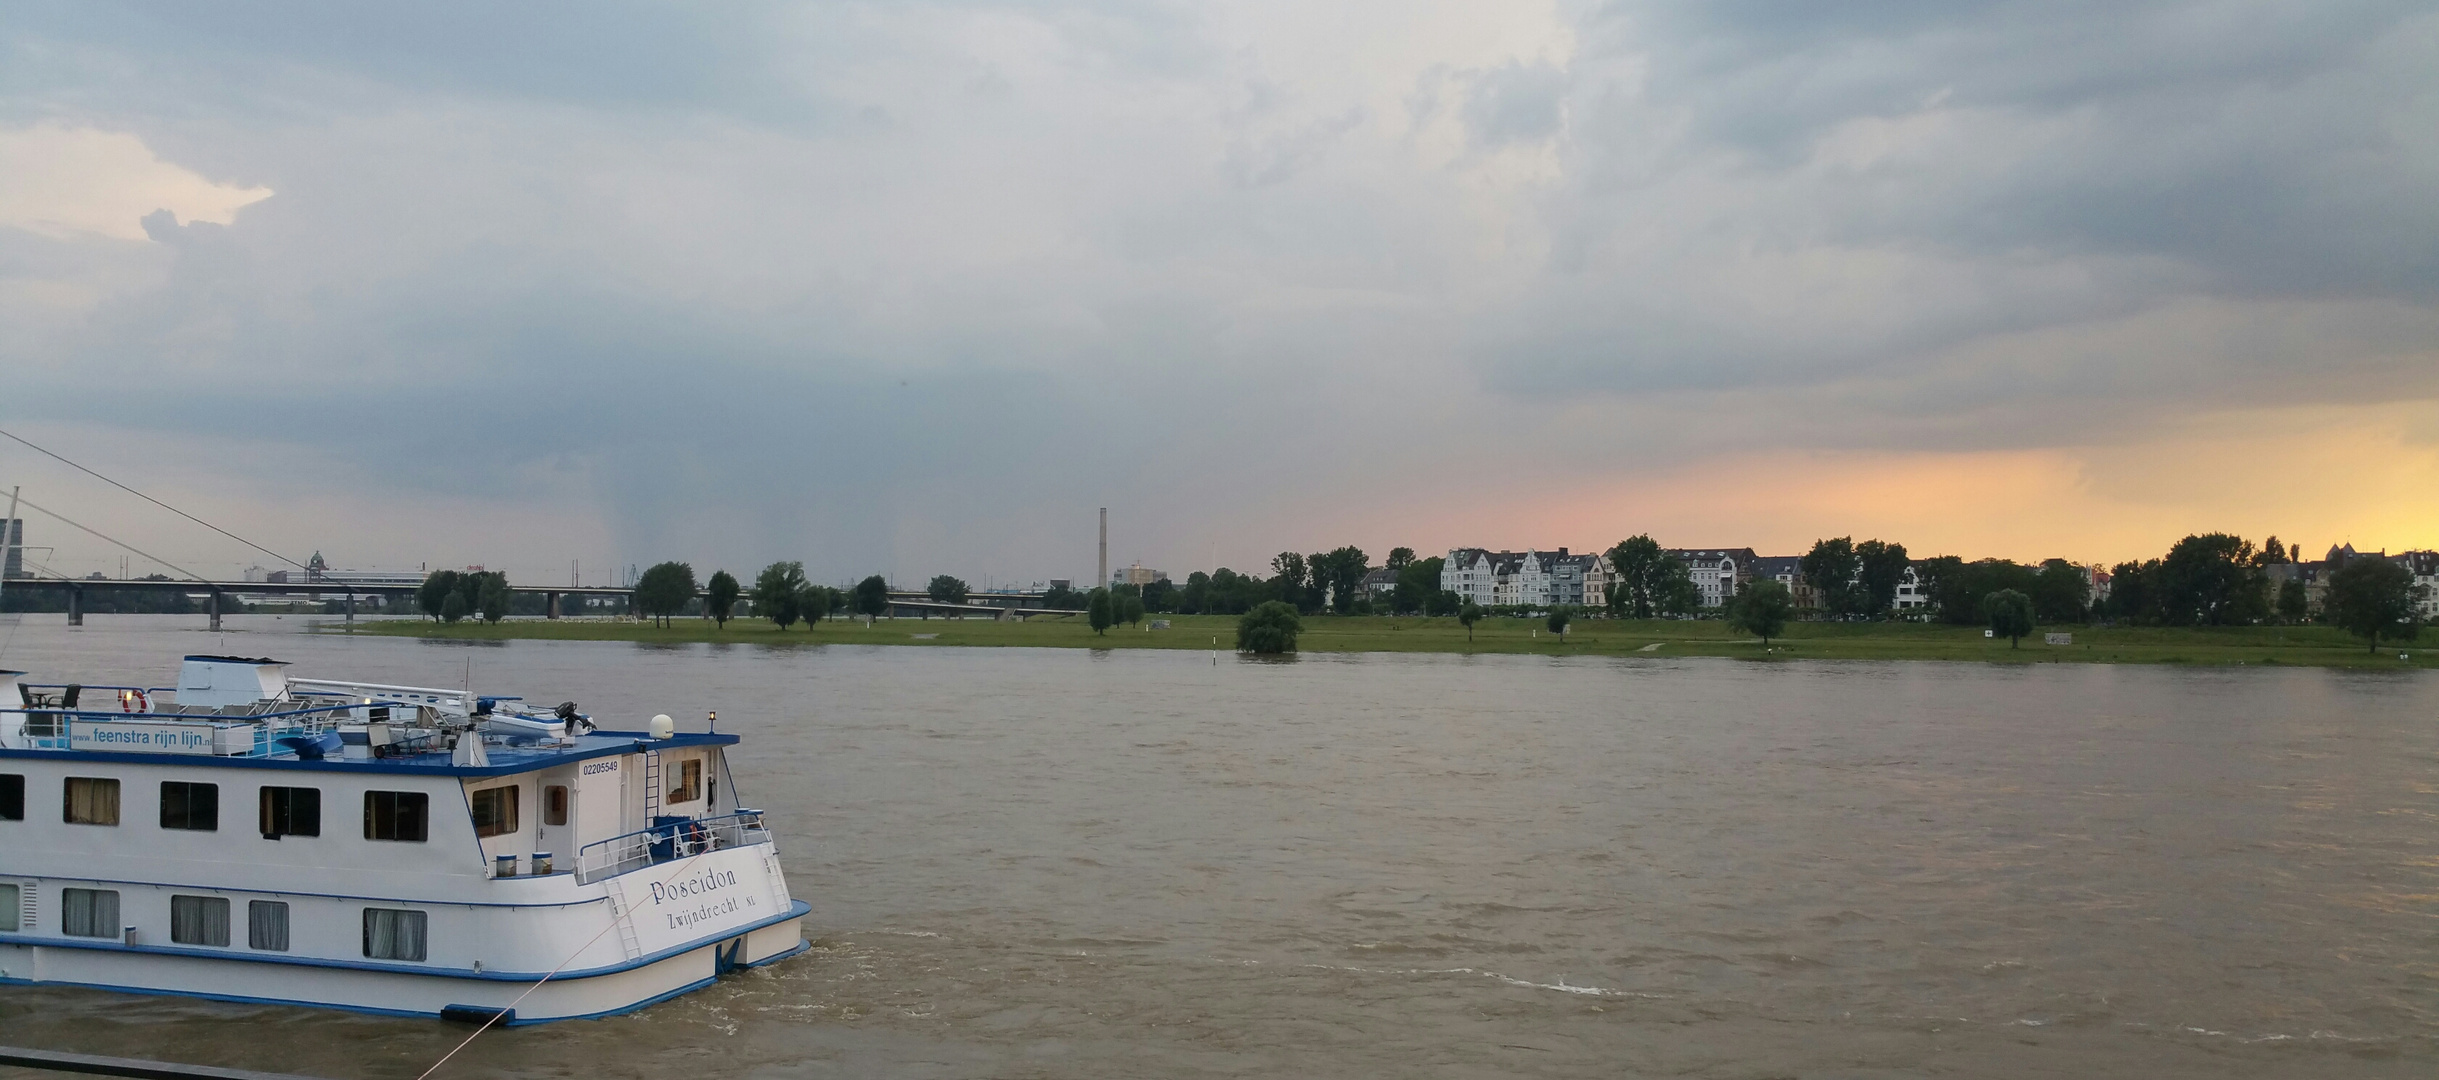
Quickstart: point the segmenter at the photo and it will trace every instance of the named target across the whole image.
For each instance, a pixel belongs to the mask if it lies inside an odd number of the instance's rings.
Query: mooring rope
[[[552,978],[607,934],[618,927],[620,920],[627,917],[622,913],[615,915],[603,929],[502,1009],[496,1010],[473,1032],[417,1077],[416,1080],[427,1080],[452,1058],[506,1016],[513,1013],[518,1004]],[[706,851],[689,856],[678,863],[676,870],[658,883],[668,885],[693,862],[712,852]]]

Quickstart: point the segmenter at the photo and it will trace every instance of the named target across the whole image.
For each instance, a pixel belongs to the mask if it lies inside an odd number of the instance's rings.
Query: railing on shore
[[[774,843],[759,811],[741,811],[724,817],[664,820],[649,828],[583,846],[578,853],[574,871],[579,884],[588,884],[659,863],[725,849]]]

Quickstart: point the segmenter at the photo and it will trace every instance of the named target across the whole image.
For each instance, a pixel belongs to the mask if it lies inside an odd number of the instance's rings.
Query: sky
[[[485,565],[535,584],[680,558],[705,573],[797,558],[817,581],[956,574],[978,585],[1091,576],[1096,508],[1110,507],[1113,565],[1258,568],[1279,550],[1605,547],[1627,536],[1792,554],[1821,536],[1880,536],[1926,554],[2113,561],[2154,555],[2192,531],[2390,550],[2439,546],[2439,5],[2311,0],[1804,3],[1788,0],[888,3],[11,4],[0,47],[0,426],[285,555],[359,568]],[[217,577],[272,560],[0,439],[0,485],[185,569]],[[27,542],[61,571],[117,570],[123,551],[32,513]]]

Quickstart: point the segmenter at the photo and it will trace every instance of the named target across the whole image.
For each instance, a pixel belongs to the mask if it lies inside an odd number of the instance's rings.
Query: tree
[[[444,609],[446,598],[457,593],[459,574],[456,570],[444,570],[430,572],[417,591],[418,606],[422,611],[438,620],[445,620]]]
[[[649,567],[638,580],[633,593],[635,607],[638,611],[655,620],[656,625],[667,626],[669,618],[680,613],[684,606],[694,598],[697,588],[695,576],[689,563],[669,561]]]
[[[2043,562],[2031,592],[2036,617],[2039,622],[2052,625],[2082,622],[2087,617],[2090,583],[2085,571],[2063,559],[2052,558]]]
[[[1987,614],[1990,628],[1996,635],[2009,637],[2012,649],[2019,647],[2020,639],[2034,629],[2034,607],[2032,599],[2024,593],[2014,589],[2002,589],[1986,594],[1982,606]]]
[[[1264,600],[1276,598],[1277,594],[1272,584],[1252,576],[1238,573],[1226,567],[1220,567],[1211,574],[1202,611],[1206,614],[1243,614]]]
[[[1552,634],[1561,635],[1562,641],[1572,620],[1572,609],[1567,605],[1552,605],[1546,617],[1545,624]]]
[[[473,607],[485,622],[495,624],[507,615],[511,606],[512,598],[504,571],[481,574]]]
[[[796,595],[795,606],[797,612],[807,624],[809,633],[815,625],[839,606],[840,592],[828,587],[807,582],[800,587]]]
[[[1856,580],[1860,572],[1860,561],[1851,537],[1818,540],[1809,552],[1800,559],[1801,574],[1812,590],[1819,609],[1832,616],[1842,616],[1859,613],[1863,605],[1858,596]]]
[[[1314,608],[1318,609],[1324,601],[1324,593],[1330,608],[1342,615],[1350,612],[1361,590],[1362,580],[1369,571],[1368,556],[1360,549],[1350,545],[1307,558],[1307,569]]]
[[[853,588],[850,600],[850,608],[854,613],[874,618],[886,614],[889,608],[889,589],[886,581],[881,575],[871,575],[857,583]]]
[[[1301,627],[1298,613],[1291,605],[1275,600],[1259,604],[1239,618],[1236,643],[1238,651],[1262,655],[1279,655],[1295,651]]]
[[[1692,579],[1690,565],[1674,556],[1665,556],[1658,569],[1659,581],[1655,601],[1661,613],[1671,615],[1691,615],[1702,607],[1700,592]]]
[[[1416,561],[1415,553],[1412,548],[1402,547],[1394,547],[1385,558],[1383,567],[1393,572],[1401,572]]]
[[[1278,598],[1302,608],[1307,590],[1309,574],[1304,556],[1291,550],[1275,556],[1271,563],[1274,574],[1271,583]]]
[[[757,613],[770,619],[784,631],[801,617],[800,597],[807,586],[801,562],[783,561],[770,564],[758,576],[753,592],[753,602]]]
[[[446,595],[440,610],[441,620],[449,624],[454,624],[465,618],[469,610],[469,606],[463,594],[453,590]]]
[[[1048,609],[1061,610],[1080,610],[1086,605],[1087,597],[1067,584],[1059,584],[1047,589],[1043,596],[1043,606]]]
[[[2330,623],[2354,635],[2369,638],[2371,651],[2376,653],[2382,635],[2394,640],[2414,640],[2420,631],[2416,615],[2417,588],[2411,570],[2382,556],[2365,556],[2347,560],[2332,574],[2323,610]]]
[[[1855,548],[1858,566],[1857,593],[1859,612],[1876,618],[1885,617],[1891,609],[1910,562],[1907,550],[1902,544],[1873,539],[1860,542]]]
[[[1428,558],[1410,561],[1396,570],[1397,580],[1390,596],[1391,612],[1398,614],[1429,613],[1440,590],[1440,579],[1445,560],[1440,555]]]
[[[2228,533],[2190,535],[2179,541],[2161,562],[2158,584],[2162,619],[2172,625],[2228,625],[2256,621],[2268,613],[2260,571],[2254,565],[2252,544]]]
[[[2137,624],[2157,622],[2161,619],[2159,590],[2157,584],[2161,571],[2161,560],[2154,559],[2143,562],[2128,561],[2117,564],[2111,570],[2111,589],[2106,604],[2108,614],[2120,623]]]
[[[1660,565],[1669,558],[1647,533],[1621,541],[1606,553],[1617,578],[1608,598],[1613,615],[1636,618],[1651,618],[1661,607],[1661,593],[1664,587]]]
[[[1775,580],[1763,579],[1747,583],[1726,606],[1729,626],[1757,635],[1766,647],[1772,638],[1780,635],[1794,610],[1793,596],[1787,586]]]
[[[1485,609],[1468,598],[1457,611],[1458,621],[1468,630],[1468,642],[1473,641],[1473,626],[1484,617]]]
[[[1119,595],[1114,599],[1118,609],[1114,613],[1119,620],[1131,626],[1141,623],[1146,613],[1146,606],[1140,595],[1132,593]]]
[[[1087,607],[1088,619],[1092,630],[1097,634],[1103,634],[1116,621],[1116,609],[1112,595],[1107,588],[1094,588],[1088,595]]]
[[[2035,590],[2038,571],[2007,560],[1987,559],[1967,564],[1955,556],[1942,556],[1915,564],[1918,575],[1939,618],[1951,624],[1963,626],[1976,625],[1987,617],[1980,601],[1992,592],[2008,588],[2029,594]]]
[[[2277,607],[2280,617],[2288,623],[2299,624],[2305,621],[2308,615],[2308,603],[2307,590],[2300,579],[2289,579],[2282,583],[2279,589]]]
[[[967,600],[969,588],[966,582],[953,576],[944,574],[933,577],[927,587],[927,594],[931,600],[942,603],[963,605]]]
[[[1426,603],[1425,614],[1435,617],[1442,617],[1456,614],[1462,609],[1463,599],[1459,594],[1451,590],[1433,590]]]
[[[735,605],[741,593],[741,585],[735,577],[723,569],[715,572],[707,582],[705,615],[714,620],[717,626],[724,629],[725,623],[731,616]]]
[[[1184,587],[1178,591],[1175,601],[1175,611],[1184,614],[1200,614],[1208,610],[1211,597],[1211,575],[1201,571],[1195,571],[1190,574]]]

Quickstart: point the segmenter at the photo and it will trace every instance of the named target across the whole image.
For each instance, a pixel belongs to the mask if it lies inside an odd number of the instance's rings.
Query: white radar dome
[[[654,739],[669,739],[675,735],[675,722],[668,714],[657,714],[649,721],[649,732]]]

